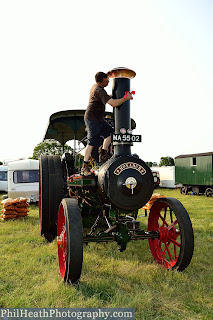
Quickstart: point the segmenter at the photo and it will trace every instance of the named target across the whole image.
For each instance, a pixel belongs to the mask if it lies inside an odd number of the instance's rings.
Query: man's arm
[[[113,107],[117,107],[124,103],[127,99],[128,100],[132,99],[132,96],[128,91],[127,96],[126,98],[114,99],[110,98],[112,99],[109,99],[107,103],[111,105]]]

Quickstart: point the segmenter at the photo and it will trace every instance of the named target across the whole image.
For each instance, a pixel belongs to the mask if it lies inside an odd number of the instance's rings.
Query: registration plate
[[[124,134],[112,134],[112,141],[115,142],[141,142],[141,135]]]

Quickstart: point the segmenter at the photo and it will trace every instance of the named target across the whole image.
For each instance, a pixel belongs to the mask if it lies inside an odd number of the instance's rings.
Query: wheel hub
[[[161,226],[159,229],[160,237],[160,241],[162,241],[164,243],[168,242],[169,236],[169,234],[168,230],[165,226]]]
[[[172,239],[176,240],[177,237],[176,230],[174,227],[169,230],[166,226],[161,226],[159,229],[160,237],[160,241],[164,243],[164,244],[168,242]]]

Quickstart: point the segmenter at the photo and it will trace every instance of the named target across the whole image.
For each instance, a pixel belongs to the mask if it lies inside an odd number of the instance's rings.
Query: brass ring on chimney
[[[112,70],[107,73],[109,79],[110,77],[110,79],[117,78],[126,78],[131,79],[135,77],[136,75],[136,73],[132,70],[127,68],[119,67],[120,68],[116,68]]]

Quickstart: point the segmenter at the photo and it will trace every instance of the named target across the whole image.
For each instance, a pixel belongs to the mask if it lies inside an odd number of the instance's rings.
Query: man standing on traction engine
[[[104,137],[103,147],[99,151],[99,161],[103,162],[107,161],[110,157],[108,154],[108,148],[111,142],[111,136],[110,136],[113,131],[112,127],[104,120],[105,108],[106,103],[110,104],[113,107],[118,107],[126,101],[132,99],[132,95],[127,92],[127,96],[119,99],[112,99],[110,95],[108,95],[104,88],[108,85],[109,82],[107,74],[103,72],[98,72],[95,76],[96,85],[95,83],[91,89],[89,99],[89,103],[84,116],[84,119],[87,132],[87,136],[88,140],[86,150],[85,149],[84,162],[81,171],[81,175],[90,175],[89,161],[92,151],[94,147],[99,145],[100,136]]]

